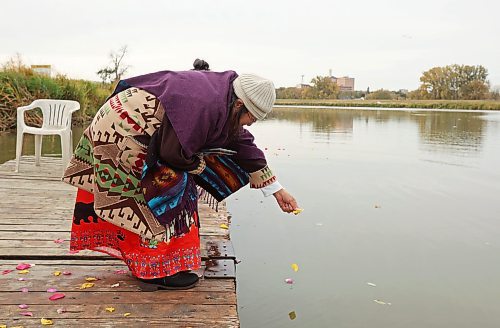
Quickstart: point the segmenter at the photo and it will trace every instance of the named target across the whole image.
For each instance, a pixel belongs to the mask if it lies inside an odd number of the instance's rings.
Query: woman
[[[272,82],[252,74],[237,75],[234,71],[218,72],[208,71],[208,63],[197,61],[194,70],[177,72],[163,71],[120,81],[115,91],[97,113],[89,127],[85,131],[64,174],[64,181],[78,187],[70,244],[72,251],[87,249],[103,252],[124,260],[134,276],[139,279],[144,290],[192,288],[197,282],[199,276],[188,271],[198,269],[201,265],[198,212],[197,207],[199,194],[205,192],[220,201],[248,183],[253,188],[261,189],[265,196],[273,195],[282,210],[289,213],[298,208],[296,201],[279,183],[267,164],[264,153],[253,144],[254,137],[244,127],[263,119],[272,109],[275,99],[275,90]]]

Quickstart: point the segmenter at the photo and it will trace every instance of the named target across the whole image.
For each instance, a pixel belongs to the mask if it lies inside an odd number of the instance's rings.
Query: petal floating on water
[[[374,287],[376,287],[376,284],[368,282],[367,285]]]
[[[293,284],[294,282],[294,280],[290,278],[286,278],[285,281],[287,284]]]
[[[299,269],[298,265],[296,263],[292,263],[294,264],[291,264],[291,269],[292,267],[293,271],[297,272]]]
[[[289,318],[292,320],[296,319],[296,315],[295,311],[291,311],[289,314]]]

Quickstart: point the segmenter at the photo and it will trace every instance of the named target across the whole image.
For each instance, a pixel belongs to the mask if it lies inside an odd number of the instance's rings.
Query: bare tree
[[[111,63],[106,67],[99,70],[97,74],[105,84],[107,82],[116,84],[131,66],[123,64],[123,59],[127,53],[127,45],[121,47],[118,51],[112,51],[110,54]]]

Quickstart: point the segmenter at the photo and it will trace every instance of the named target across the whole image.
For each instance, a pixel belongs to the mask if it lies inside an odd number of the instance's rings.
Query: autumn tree
[[[412,96],[422,99],[440,99],[463,100],[467,100],[484,99],[488,97],[489,91],[489,83],[487,80],[488,72],[483,66],[455,65],[441,67],[436,67],[424,72],[420,79],[421,83],[419,89],[412,93]]]
[[[321,99],[336,99],[339,93],[339,87],[331,78],[327,76],[323,77],[321,76],[317,76],[310,81],[313,85],[312,87],[305,90],[304,94],[304,98]]]

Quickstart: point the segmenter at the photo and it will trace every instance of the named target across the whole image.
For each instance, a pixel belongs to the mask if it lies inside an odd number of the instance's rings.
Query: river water
[[[268,119],[250,128],[280,181],[297,199],[304,211],[298,216],[281,213],[272,196],[265,199],[259,191],[245,189],[229,198],[228,207],[232,215],[231,236],[240,262],[237,266],[238,310],[243,328],[256,327],[406,327],[500,327],[500,287],[500,112],[472,112],[278,108]],[[15,135],[0,135],[0,162],[14,157]],[[59,153],[58,139],[44,140],[44,153]],[[27,142],[27,152],[33,152],[32,142]],[[297,317],[292,321],[288,314],[293,311]],[[285,284],[287,278],[294,279],[294,284]],[[298,265],[297,273],[290,266],[294,263]]]

